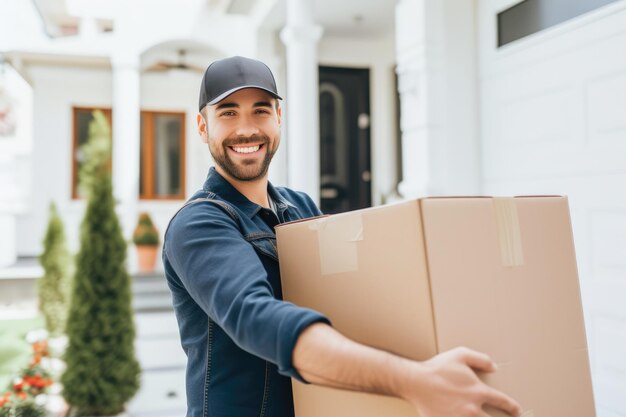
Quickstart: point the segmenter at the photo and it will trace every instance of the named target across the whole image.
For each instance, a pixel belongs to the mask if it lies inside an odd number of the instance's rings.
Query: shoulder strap
[[[166,227],[165,236],[169,228],[173,219],[184,209],[189,206],[196,203],[204,201],[212,203],[217,205],[223,209],[236,223],[240,229],[241,229],[239,216],[234,208],[228,203],[222,200],[216,199],[214,193],[209,192],[206,196],[202,197],[198,197],[194,199],[187,201],[184,205],[180,207],[172,217],[168,223],[168,226]]]

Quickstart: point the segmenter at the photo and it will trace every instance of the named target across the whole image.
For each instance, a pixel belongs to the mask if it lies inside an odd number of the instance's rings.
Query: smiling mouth
[[[249,146],[229,146],[230,149],[239,154],[248,154],[256,152],[264,146],[264,144],[257,144],[259,145]]]

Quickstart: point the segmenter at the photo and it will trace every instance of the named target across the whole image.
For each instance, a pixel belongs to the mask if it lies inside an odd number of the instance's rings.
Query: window
[[[72,198],[75,199],[81,198],[78,192],[78,175],[84,161],[84,156],[81,151],[81,147],[88,141],[89,125],[94,118],[92,113],[96,110],[102,111],[109,122],[109,127],[111,127],[112,114],[111,109],[101,108],[73,107],[73,134],[72,157]]]
[[[141,116],[140,199],[184,199],[185,193],[185,113],[142,111]]]
[[[610,3],[617,1],[615,0],[525,0],[497,14],[498,36],[498,47],[551,27]]]
[[[141,116],[140,175],[139,193],[141,199],[185,199],[185,113],[142,111]],[[81,152],[81,146],[87,142],[90,123],[93,119],[93,111],[99,110],[104,113],[111,128],[112,116],[111,109],[101,108],[73,107],[73,114],[72,187],[72,199],[81,198],[78,191],[78,174],[84,161],[84,157]]]

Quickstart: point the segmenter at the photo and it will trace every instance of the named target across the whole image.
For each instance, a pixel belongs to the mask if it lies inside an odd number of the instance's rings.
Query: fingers
[[[488,388],[485,404],[493,406],[505,411],[514,417],[520,417],[522,414],[522,408],[519,403],[518,403],[510,397],[503,393],[499,391],[492,388]]]
[[[469,349],[465,348],[461,348],[464,362],[469,366],[474,369],[479,371],[488,372],[494,372],[496,369],[496,365],[489,356],[483,353],[479,352]]]

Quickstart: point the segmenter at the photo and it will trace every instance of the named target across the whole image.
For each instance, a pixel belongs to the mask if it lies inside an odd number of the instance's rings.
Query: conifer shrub
[[[71,256],[67,248],[64,227],[55,205],[51,202],[49,210],[49,220],[43,243],[44,250],[40,256],[39,261],[44,270],[43,276],[38,282],[38,296],[39,308],[45,320],[45,326],[51,336],[55,337],[64,334],[71,292]]]
[[[87,181],[81,180],[82,184],[89,184],[87,208],[81,225],[80,248],[77,258],[69,316],[66,328],[69,341],[65,356],[67,368],[61,378],[63,386],[63,396],[71,408],[73,416],[112,416],[123,412],[126,403],[135,395],[139,387],[140,368],[135,356],[134,347],[135,332],[131,302],[131,280],[126,268],[126,245],[114,207],[111,176],[106,162],[92,167],[86,175],[92,175]],[[89,152],[110,152],[110,140],[104,134],[90,136],[85,154],[89,157]],[[108,130],[108,124],[103,115],[94,113],[94,127],[90,127],[90,132],[100,132]],[[99,161],[109,160],[100,154]],[[102,144],[102,140],[108,140],[108,147]]]
[[[111,133],[108,120],[102,111],[93,111],[93,121],[88,125],[88,137],[86,142],[80,149],[83,159],[80,169],[78,179],[78,193],[80,197],[89,197],[90,192],[93,188],[95,182],[106,172],[110,174],[112,165],[111,160]]]

